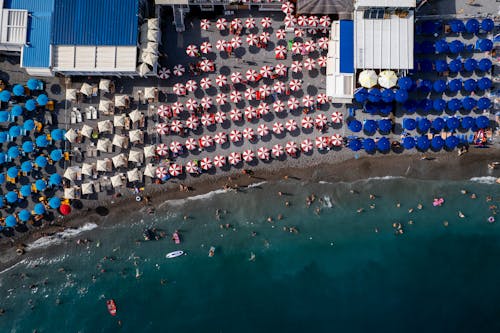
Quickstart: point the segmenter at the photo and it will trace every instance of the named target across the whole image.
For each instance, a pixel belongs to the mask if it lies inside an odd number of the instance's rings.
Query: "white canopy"
[[[86,96],[89,97],[92,95],[93,91],[93,89],[91,85],[87,83],[83,83],[80,89],[80,93],[81,93]]]
[[[116,107],[126,107],[127,105],[128,96],[126,95],[116,95],[114,100],[115,106]]]
[[[73,187],[69,187],[71,188],[65,188],[64,191],[64,198],[67,199],[75,199],[75,191]]]
[[[146,31],[142,31],[140,41],[140,43],[145,43],[149,41],[152,42],[159,42],[160,36],[159,32],[158,30],[148,29],[146,33]]]
[[[119,187],[123,186],[122,174],[118,174],[111,177],[110,178],[111,182],[113,187]]]
[[[83,163],[82,166],[82,174],[89,176],[93,176],[93,173],[95,168],[95,164]]]
[[[144,159],[144,155],[143,155],[142,151],[138,151],[130,150],[129,155],[129,156],[128,160],[132,162],[141,163],[142,163]]]
[[[84,196],[86,194],[90,194],[94,193],[93,184],[92,182],[88,183],[83,183],[81,186],[81,192]]]
[[[81,130],[82,137],[83,136],[84,136],[88,138],[92,138],[93,128],[90,126],[86,124],[84,124]]]
[[[113,138],[112,144],[115,146],[122,148],[126,148],[128,146],[127,142],[127,138],[121,135],[117,134],[115,134]]]
[[[158,43],[152,42],[147,42],[140,45],[141,52],[147,52],[155,54],[158,54]]]
[[[143,134],[141,130],[133,130],[129,132],[130,143],[131,141],[132,143],[142,141]]]
[[[128,115],[132,122],[134,123],[139,121],[142,115],[142,113],[137,110],[131,111]]]
[[[103,152],[108,153],[106,152],[111,152],[112,145],[111,141],[107,138],[103,138],[105,139],[99,139],[97,143],[97,150]]]
[[[146,52],[142,52],[140,59],[140,61],[153,67],[154,67],[158,60],[158,55],[154,54],[156,53]]]
[[[115,127],[124,127],[125,123],[125,115],[121,114],[120,115],[116,115],[115,114],[113,123]]]
[[[151,70],[147,64],[142,63],[137,67],[137,71],[140,76],[143,77],[150,72],[151,72]]]
[[[112,156],[112,161],[115,168],[122,167],[122,166],[126,166],[128,162],[127,159],[127,157],[122,153],[113,157]]]
[[[127,171],[127,177],[129,182],[138,181],[141,179],[140,174],[137,168],[134,168],[134,169]]]
[[[144,147],[144,152],[145,158],[147,158],[154,157],[156,154],[156,147],[153,145],[149,146]]]
[[[81,172],[81,170],[79,167],[75,166],[71,167],[68,167],[65,171],[63,177],[70,180],[76,180],[79,172]]]
[[[155,89],[157,88],[151,87],[147,87],[145,88],[144,89],[144,98],[147,99],[154,99],[155,97]]]
[[[76,99],[76,93],[77,93],[76,89],[67,89],[66,92],[66,100],[71,101],[75,101]]]
[[[111,171],[111,167],[110,162],[112,161],[108,158],[107,158],[103,160],[97,160],[96,165],[96,170],[98,171],[105,172],[109,172]]]
[[[147,176],[151,178],[155,178],[156,176],[156,167],[152,164],[150,163],[146,165],[144,172],[144,176]]]
[[[110,91],[110,87],[111,81],[108,79],[101,79],[99,83],[99,90],[103,91],[104,92],[109,93]]]
[[[113,131],[113,123],[108,119],[109,120],[99,121],[98,124],[98,129],[100,133],[104,132],[108,132],[112,133]]]
[[[76,139],[78,136],[76,132],[71,128],[65,133],[65,137],[69,142],[74,143]]]
[[[101,99],[99,103],[98,110],[102,112],[107,112],[111,111],[112,106],[112,102],[110,100],[102,99]]]

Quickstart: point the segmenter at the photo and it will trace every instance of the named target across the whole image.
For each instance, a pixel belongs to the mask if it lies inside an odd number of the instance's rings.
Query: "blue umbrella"
[[[352,151],[358,151],[360,150],[362,145],[360,140],[356,139],[353,139],[349,141],[348,146]]]
[[[23,110],[22,106],[18,105],[17,105],[13,106],[13,107],[11,111],[11,115],[14,116],[21,116],[23,112]]]
[[[476,43],[476,48],[480,50],[482,52],[491,51],[493,47],[493,43],[492,40],[488,39],[478,39]]]
[[[477,103],[475,99],[470,97],[466,97],[462,99],[462,106],[465,110],[469,111],[473,109],[476,105],[476,103]]]
[[[16,125],[17,126],[12,126],[9,130],[9,135],[12,137],[17,137],[21,135],[21,127]]]
[[[394,92],[390,89],[384,89],[382,92],[382,101],[386,103],[389,103],[393,101],[394,99]]]
[[[368,96],[368,100],[371,102],[379,102],[381,99],[381,93],[379,89],[377,88],[373,88],[369,90]]]
[[[423,94],[427,94],[431,92],[433,85],[432,81],[428,80],[422,80],[418,83],[417,87]]]
[[[348,128],[353,132],[360,132],[362,128],[362,126],[361,122],[355,119],[348,123]]]
[[[455,59],[451,61],[450,62],[448,65],[449,70],[452,72],[456,73],[462,71],[463,67],[462,63],[460,59]]]
[[[475,123],[478,128],[487,128],[489,125],[489,118],[483,115],[481,116],[480,116],[475,119]]]
[[[63,139],[64,137],[64,131],[61,129],[58,128],[51,131],[51,135],[52,139],[58,141]]]
[[[443,148],[445,142],[444,141],[441,137],[442,136],[434,136],[431,141],[431,148],[434,150],[439,150]]]
[[[381,119],[378,121],[378,125],[380,132],[387,133],[391,131],[392,129],[392,121],[389,119]]]
[[[19,150],[17,146],[13,146],[9,148],[7,153],[10,158],[17,158],[20,154]]]
[[[427,41],[423,41],[420,45],[420,49],[421,53],[426,54],[433,54],[436,52],[434,44],[430,41],[426,40]]]
[[[0,132],[0,143],[3,143],[7,142],[8,135],[7,132]]]
[[[5,222],[7,227],[15,227],[17,223],[17,219],[12,215],[10,215],[6,217]]]
[[[403,121],[403,128],[406,130],[413,130],[415,129],[417,124],[415,119],[409,118],[405,118]]]
[[[17,193],[13,191],[9,191],[5,196],[7,202],[9,203],[13,203],[17,202],[19,198]]]
[[[31,189],[31,185],[25,184],[27,185],[22,185],[20,189],[20,192],[23,197],[28,197],[30,196],[32,192]]]
[[[446,82],[443,80],[438,80],[433,83],[433,90],[438,93],[443,93],[446,89]]]
[[[25,108],[29,111],[34,111],[36,108],[36,101],[34,99],[30,99],[28,100],[27,100],[25,104]]]
[[[485,77],[483,77],[477,81],[477,87],[481,90],[487,90],[491,88],[492,86],[492,82],[489,78]]]
[[[449,46],[445,39],[439,39],[441,40],[437,40],[434,45],[437,54],[438,53],[447,53],[449,49]]]
[[[446,103],[443,99],[439,98],[440,99],[435,99],[433,102],[433,107],[435,111],[440,111],[440,112],[444,111],[446,107]]]
[[[489,98],[485,97],[481,97],[477,102],[477,106],[479,110],[484,110],[488,109],[491,105],[491,100]]]
[[[405,149],[411,149],[415,147],[415,139],[412,137],[405,137],[403,140],[402,144]]]
[[[55,149],[57,150],[53,150],[50,154],[50,158],[54,161],[58,161],[63,157],[63,153],[62,153],[61,149]]]
[[[19,84],[17,84],[13,87],[12,91],[15,96],[24,96],[25,90],[23,86]]]
[[[420,71],[425,72],[429,72],[433,71],[433,63],[431,60],[427,59],[423,59],[418,62],[420,69]]]
[[[395,100],[400,103],[404,103],[408,98],[408,93],[407,91],[402,89],[398,89],[395,93]]]
[[[36,156],[35,162],[39,167],[44,168],[46,166],[48,162],[47,163],[47,158],[44,156],[38,156],[37,158]]]
[[[5,182],[6,179],[4,174],[2,173],[0,173],[0,184],[6,183]]]
[[[47,188],[47,184],[43,179],[40,179],[36,180],[35,184],[36,188],[38,191],[42,191],[46,189]]]
[[[31,141],[24,141],[22,145],[22,150],[27,153],[29,153],[33,152],[34,148],[33,142]]]
[[[452,31],[452,32],[457,33],[465,32],[465,27],[464,23],[460,20],[454,19],[449,22],[450,27]]]
[[[368,133],[375,133],[375,132],[377,129],[377,124],[375,120],[368,119],[370,120],[365,120],[364,125],[364,131]]]
[[[390,150],[391,143],[390,142],[388,138],[384,137],[381,137],[377,142],[377,146],[378,150],[382,152],[386,152]]]
[[[31,172],[33,167],[31,161],[26,161],[21,164],[21,171],[25,172],[28,173],[26,172]]]
[[[454,117],[448,117],[450,118],[446,119],[446,128],[447,126],[448,130],[453,131],[457,129],[460,125],[460,121],[458,118]]]
[[[27,131],[30,131],[34,129],[35,128],[35,124],[33,120],[31,119],[27,119],[29,120],[25,120],[25,122],[23,124],[23,129]]]
[[[376,103],[368,102],[364,105],[365,112],[369,113],[370,114],[374,114],[378,112],[378,107]]]
[[[449,100],[447,104],[449,110],[453,112],[455,112],[457,111],[461,108],[462,104],[460,100],[456,98],[452,98],[454,99]]]
[[[62,180],[62,178],[59,174],[55,173],[51,175],[50,176],[49,181],[49,185],[53,186],[57,186],[61,184]]]
[[[379,105],[379,111],[382,116],[387,116],[391,113],[392,109],[392,104],[388,103],[383,103]]]
[[[46,135],[41,135],[36,138],[35,142],[38,147],[47,147],[48,145],[48,141]]]
[[[36,79],[32,78],[28,80],[26,86],[27,84],[28,89],[33,90],[37,90],[39,86],[40,81]]]
[[[444,128],[445,124],[444,118],[438,117],[432,121],[432,127],[435,131],[439,132],[440,131]]]
[[[16,166],[12,166],[14,167],[10,167],[7,171],[7,176],[11,178],[16,178],[18,176],[19,170]]]
[[[418,121],[417,126],[418,130],[423,133],[427,132],[431,126],[431,121],[426,118],[422,118]]]
[[[366,102],[368,98],[368,92],[366,88],[363,88],[359,89],[355,92],[354,97],[357,102],[362,103]]]
[[[455,40],[449,43],[449,49],[452,54],[457,54],[463,51],[464,49],[464,45],[461,41],[457,40]]]
[[[479,21],[473,18],[467,21],[465,25],[465,28],[468,33],[477,33],[479,30]]]
[[[434,66],[436,71],[440,73],[444,72],[448,70],[448,65],[446,61],[444,60],[436,60],[435,62],[435,66]]]
[[[400,89],[409,90],[412,88],[413,84],[413,80],[409,77],[400,77],[397,83]]]
[[[24,222],[28,221],[31,217],[31,213],[28,210],[24,209],[18,213],[18,215],[19,219]]]
[[[464,65],[464,69],[467,71],[471,72],[475,70],[477,68],[478,64],[477,60],[473,58],[469,58],[465,60]]]
[[[373,139],[369,138],[365,138],[363,141],[363,148],[368,152],[373,152],[375,150],[376,146],[376,145]]]
[[[40,94],[37,98],[37,100],[36,100],[39,105],[44,106],[47,104],[48,100],[48,99],[47,95],[43,94]]]
[[[412,99],[410,99],[403,103],[403,109],[407,111],[405,112],[409,114],[416,112],[418,105],[416,101]]]
[[[3,102],[7,102],[9,101],[11,97],[11,93],[7,90],[4,90],[0,92],[0,101]]]
[[[474,126],[475,122],[474,118],[470,116],[466,116],[461,119],[461,127],[464,129],[469,129]]]
[[[0,122],[8,122],[10,117],[9,116],[9,112],[5,111],[0,111]]]
[[[56,197],[53,197],[49,199],[48,203],[50,208],[54,209],[58,209],[60,207],[61,203],[61,202],[60,198]]]
[[[490,59],[484,58],[478,62],[478,67],[480,71],[486,72],[490,70],[492,66],[492,63]]]
[[[44,214],[46,210],[45,211],[45,207],[42,203],[39,203],[35,204],[35,205],[33,210],[35,214],[39,215]]]
[[[462,81],[459,79],[454,79],[448,82],[448,90],[453,93],[460,91],[462,88]]]
[[[475,90],[477,85],[475,80],[471,78],[469,79],[467,79],[463,84],[463,86],[464,90],[470,92]]]
[[[425,136],[421,136],[417,138],[416,145],[419,150],[426,150],[429,148],[430,144],[430,140]]]
[[[449,149],[453,149],[458,145],[460,141],[459,138],[453,135],[449,136],[445,139],[445,146]]]
[[[419,108],[426,112],[429,112],[433,110],[433,101],[430,99],[423,99],[419,101],[418,106]]]
[[[494,23],[492,19],[486,18],[481,23],[481,29],[487,32],[493,31],[494,27]]]

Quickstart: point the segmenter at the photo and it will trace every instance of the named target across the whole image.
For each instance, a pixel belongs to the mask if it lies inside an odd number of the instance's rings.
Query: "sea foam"
[[[74,229],[67,229],[61,232],[56,233],[53,235],[40,238],[33,242],[27,245],[26,250],[31,250],[40,248],[44,248],[52,245],[59,244],[65,240],[76,236],[84,232],[92,230],[97,228],[97,224],[93,223],[87,223],[82,226],[78,228]]]
[[[166,204],[171,205],[181,205],[187,202],[188,201],[192,201],[199,200],[208,199],[218,194],[222,194],[228,192],[228,190],[222,189],[218,189],[207,193],[193,196],[185,198],[186,199],[180,199],[168,200],[164,202],[157,207],[161,208],[162,207]]]
[[[479,183],[484,184],[495,184],[497,178],[492,176],[486,176],[484,177],[474,177],[470,178],[470,181]]]

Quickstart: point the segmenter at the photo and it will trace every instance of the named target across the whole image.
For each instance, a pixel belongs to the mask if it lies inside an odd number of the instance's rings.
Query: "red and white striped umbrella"
[[[285,129],[286,127],[287,131],[292,132],[296,130],[297,130],[298,126],[296,121],[293,119],[288,119],[285,124]]]
[[[275,81],[274,85],[273,86],[273,91],[280,94],[285,92],[286,88],[286,86],[284,82],[280,81]]]
[[[246,42],[250,45],[252,46],[256,46],[258,44],[259,40],[258,36],[254,34],[248,34],[246,38]]]
[[[270,66],[265,65],[267,66],[262,66],[260,70],[260,74],[264,77],[270,78],[272,76],[273,72],[273,68]]]
[[[256,25],[255,19],[250,17],[245,20],[245,27],[249,29],[251,29],[255,27]]]
[[[297,18],[297,24],[300,26],[304,26],[308,25],[308,20],[307,16],[302,15]]]
[[[208,30],[210,27],[210,21],[207,19],[202,19],[200,22],[200,26],[202,30]]]
[[[166,144],[162,143],[156,147],[156,153],[160,156],[164,156],[168,155],[169,152],[168,147]]]
[[[162,179],[166,177],[168,172],[167,168],[163,167],[157,167],[156,171],[155,172],[157,178]]]
[[[309,52],[314,52],[316,48],[316,45],[314,41],[312,40],[308,40],[303,43],[303,47],[306,52],[311,53]]]
[[[272,148],[272,153],[274,157],[279,157],[284,154],[284,150],[283,146],[279,144],[275,144]]]
[[[277,39],[280,40],[286,39],[286,34],[285,30],[281,29],[278,29],[275,34]]]
[[[206,41],[200,45],[200,49],[202,53],[207,54],[211,52],[213,48],[211,43]]]
[[[198,87],[198,85],[196,81],[192,80],[188,80],[185,86],[187,91],[192,92],[194,92]]]
[[[227,77],[224,75],[221,74],[217,76],[215,80],[216,84],[220,87],[222,87],[226,85],[227,83]]]
[[[263,116],[269,114],[270,110],[270,105],[264,102],[260,102],[257,108],[257,114]]]
[[[265,84],[264,84],[259,87],[259,91],[261,96],[261,98],[265,98],[271,94],[271,87]]]
[[[188,110],[193,111],[198,107],[198,102],[193,98],[188,98],[190,99],[186,100],[185,105]]]
[[[296,37],[304,37],[306,33],[305,34],[305,30],[299,28],[295,28],[294,31],[295,38]]]
[[[181,83],[175,83],[173,87],[173,92],[178,95],[185,95],[186,93],[186,87]]]
[[[326,126],[328,120],[325,114],[319,113],[315,118],[315,123],[317,127],[322,128],[325,126]]]
[[[230,119],[235,122],[243,120],[242,119],[242,112],[238,109],[232,109],[229,114],[230,114]]]
[[[242,135],[241,131],[234,129],[232,129],[229,135],[230,141],[234,143],[234,142],[238,142],[238,141],[242,140]]]
[[[260,23],[263,28],[270,28],[272,24],[271,18],[269,17],[266,17],[262,18]]]
[[[270,150],[266,147],[260,147],[257,151],[257,155],[259,159],[264,160],[269,160],[270,156]]]
[[[234,103],[238,103],[242,100],[242,96],[241,92],[240,92],[236,90],[232,90],[230,94],[230,101]]]
[[[304,68],[308,70],[312,70],[314,69],[316,64],[314,59],[310,58],[306,58],[303,62]]]
[[[227,117],[225,113],[221,111],[217,111],[214,117],[215,121],[220,124],[221,124],[227,120]]]
[[[288,108],[292,110],[296,110],[299,106],[299,102],[298,99],[292,96],[292,98],[291,96],[287,102]]]
[[[339,134],[335,134],[331,136],[331,141],[330,141],[333,146],[341,146],[343,142],[343,139],[341,135]]]
[[[237,36],[236,36],[231,39],[231,45],[233,48],[237,48],[241,46],[242,45],[242,41],[241,37]]]
[[[295,156],[298,150],[298,148],[297,144],[293,141],[288,141],[285,147],[286,152],[290,155],[293,156]]]
[[[211,97],[207,96],[206,96],[201,99],[200,104],[204,109],[208,109],[213,105],[213,101]]]
[[[203,170],[208,170],[212,168],[213,166],[212,160],[208,157],[204,157],[200,162],[200,165]]]
[[[234,72],[232,73],[231,74],[231,79],[232,83],[241,83],[243,79],[241,72]]]
[[[274,70],[277,75],[282,76],[286,76],[287,72],[287,68],[283,63],[279,63],[275,66]]]
[[[284,19],[285,28],[289,29],[294,27],[297,21],[295,17],[291,15],[286,15],[286,17]]]
[[[158,74],[160,78],[165,80],[169,78],[171,73],[171,71],[165,67],[164,67],[159,70]]]
[[[198,166],[196,162],[194,161],[188,161],[185,166],[185,169],[187,173],[198,173]]]
[[[322,27],[329,27],[331,24],[331,20],[329,16],[327,15],[325,15],[320,18],[319,23]]]
[[[320,56],[319,58],[318,56],[317,62],[320,67],[326,67],[327,65],[327,57],[325,56]]]
[[[309,139],[304,139],[301,143],[301,149],[303,152],[307,152],[312,151],[313,147],[313,144],[311,140]]]
[[[296,41],[292,43],[292,45],[291,50],[293,54],[300,54],[302,50],[302,43]]]
[[[285,103],[283,101],[279,100],[278,100],[273,103],[273,108],[275,112],[279,113],[285,111]]]
[[[173,114],[173,116],[179,116],[179,115],[184,109],[184,105],[180,102],[178,101],[171,104],[171,110]]]
[[[183,127],[183,125],[181,121],[179,120],[173,120],[171,123],[170,128],[173,132],[180,133],[182,131]]]
[[[203,113],[201,117],[201,122],[203,126],[210,126],[214,124],[215,124],[215,117],[213,114],[207,113]]]
[[[224,18],[219,18],[216,22],[216,26],[218,30],[225,30],[227,27],[227,20]]]
[[[202,60],[199,64],[200,69],[204,72],[210,72],[214,70],[214,65],[213,61],[206,59],[204,60]]]
[[[246,99],[249,100],[254,100],[256,97],[256,92],[254,88],[250,87],[246,89],[244,94]]]
[[[280,134],[284,132],[284,125],[280,122],[275,122],[273,125],[273,132],[276,134]]]
[[[284,59],[285,55],[286,57],[286,51],[287,53],[286,47],[282,45],[279,45],[275,47],[275,54],[277,58]]]
[[[181,165],[176,163],[172,163],[169,167],[169,172],[171,176],[176,177],[183,173],[182,167]]]
[[[341,123],[343,120],[343,114],[340,112],[336,111],[332,113],[331,118],[332,122],[335,123]]]
[[[195,57],[198,53],[199,51],[197,46],[193,44],[191,44],[187,46],[186,50],[186,54],[191,57]]]
[[[301,80],[297,79],[292,79],[289,83],[289,87],[291,91],[297,91],[301,89],[302,85],[302,84]]]
[[[239,29],[243,27],[242,20],[238,18],[236,18],[232,20],[230,25],[232,29],[236,29],[235,30]]]
[[[285,14],[291,14],[293,12],[294,8],[294,4],[290,2],[287,1],[282,4],[281,9]]]
[[[210,78],[206,77],[205,77],[200,80],[200,84],[201,88],[206,89],[210,88],[212,85],[212,80]]]
[[[199,140],[199,145],[202,147],[206,148],[212,146],[214,143],[213,138],[209,135],[203,135]]]
[[[249,162],[253,161],[255,158],[255,154],[252,150],[248,149],[246,150],[244,150],[242,154],[242,157],[244,161]]]
[[[158,107],[157,112],[158,116],[165,118],[173,116],[171,114],[170,107],[164,104],[163,104],[159,106]]]
[[[321,137],[316,137],[315,142],[316,147],[319,149],[326,149],[329,145],[329,138],[326,136],[319,136]]]
[[[245,128],[243,131],[243,137],[248,140],[253,140],[255,136],[255,131],[251,128]]]
[[[218,93],[215,98],[216,99],[216,103],[220,105],[225,105],[227,101],[227,95],[224,93]]]
[[[246,76],[247,80],[252,81],[256,81],[258,77],[258,74],[256,70],[252,69],[248,69],[246,73]]]
[[[259,38],[261,42],[266,44],[267,43],[270,41],[270,34],[267,32],[262,32],[259,36]]]
[[[216,144],[222,145],[226,143],[227,141],[227,134],[224,132],[219,132],[214,135],[214,140]]]
[[[317,40],[317,44],[320,48],[325,50],[328,49],[328,43],[329,41],[327,37],[322,37]]]
[[[237,152],[231,152],[228,157],[229,163],[232,165],[236,165],[241,162],[241,154]]]
[[[308,25],[312,27],[317,27],[319,23],[319,18],[316,16],[312,15],[308,17]]]
[[[314,98],[312,96],[308,95],[304,95],[302,99],[303,106],[310,107],[314,105]]]
[[[325,93],[321,93],[317,95],[317,102],[320,104],[324,104],[328,102],[328,97]]]
[[[198,148],[198,144],[196,139],[192,138],[187,138],[185,144],[186,149],[188,149],[190,151],[194,150]]]
[[[178,153],[182,151],[182,146],[180,142],[176,141],[172,141],[170,144],[170,150],[174,153]]]
[[[308,116],[306,116],[302,118],[301,123],[302,128],[307,129],[313,128],[314,124],[312,117]]]
[[[227,45],[227,41],[222,39],[223,40],[218,40],[216,43],[216,49],[220,51],[224,51],[225,50]]]
[[[192,130],[194,130],[198,128],[199,124],[199,120],[197,116],[191,115],[193,116],[189,116],[186,121],[186,127]]]
[[[292,72],[293,72],[297,73],[302,72],[302,62],[298,61],[292,61],[291,68]]]
[[[223,167],[226,163],[226,157],[221,155],[216,155],[213,159],[213,163],[215,167],[219,167],[219,168]]]
[[[164,123],[158,123],[156,126],[156,130],[158,134],[162,135],[166,135],[169,131],[169,127],[168,124]]]
[[[179,64],[177,65],[175,65],[173,69],[173,74],[176,76],[181,76],[185,73],[185,69],[183,65]]]
[[[260,124],[257,129],[257,134],[262,137],[264,137],[268,135],[269,133],[269,129],[267,125],[265,124]]]

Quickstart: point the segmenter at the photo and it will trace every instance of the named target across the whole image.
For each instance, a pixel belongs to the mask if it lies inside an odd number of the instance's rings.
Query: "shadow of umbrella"
[[[103,206],[100,206],[95,208],[96,213],[101,216],[107,216],[109,213],[109,209]]]

